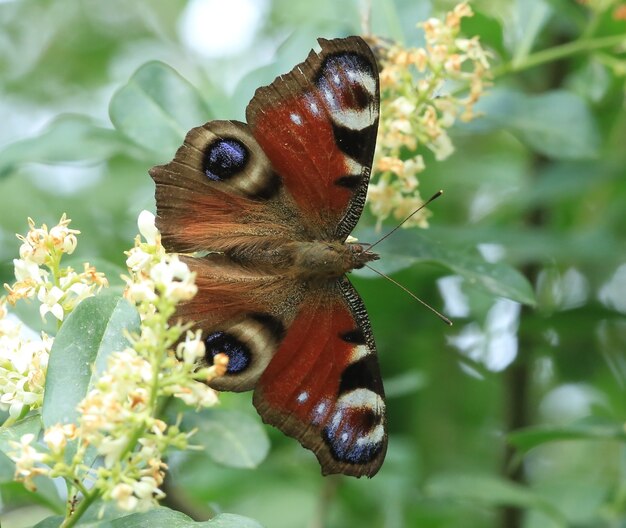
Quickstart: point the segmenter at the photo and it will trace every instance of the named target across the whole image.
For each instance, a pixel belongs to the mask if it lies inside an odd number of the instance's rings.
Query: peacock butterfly
[[[258,89],[246,109],[247,124],[235,121],[212,121],[190,131],[172,161],[149,171],[156,184],[157,222],[165,248],[171,252],[204,254],[182,257],[197,275],[198,294],[176,314],[201,329],[206,348],[207,365],[218,352],[229,355],[227,374],[211,383],[216,390],[254,391],[253,402],[263,420],[291,436],[316,454],[323,472],[372,477],[381,467],[387,447],[384,393],[370,323],[362,301],[345,274],[379,257],[359,244],[345,241],[357,223],[364,205],[374,152],[379,116],[379,81],[376,61],[368,45],[360,37],[320,40],[321,52],[311,52],[305,61],[269,85]]]

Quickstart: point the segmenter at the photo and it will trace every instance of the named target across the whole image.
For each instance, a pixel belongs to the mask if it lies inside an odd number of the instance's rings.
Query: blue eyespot
[[[375,415],[372,411],[361,411],[356,413],[339,409],[333,416],[326,427],[322,431],[322,436],[335,459],[341,462],[356,464],[365,464],[373,460],[380,452],[383,446],[382,440],[371,437],[371,433],[380,421],[380,417]]]
[[[222,331],[218,331],[209,335],[205,340],[206,352],[207,359],[211,364],[213,358],[220,353],[226,354],[229,359],[227,369],[227,373],[232,374],[236,374],[245,370],[249,365],[251,361],[251,356],[249,348],[244,344],[233,336]]]
[[[248,161],[249,155],[247,147],[239,140],[232,138],[219,138],[211,143],[206,149],[204,161],[204,171],[207,177],[214,181],[221,181],[226,180],[243,170]]]

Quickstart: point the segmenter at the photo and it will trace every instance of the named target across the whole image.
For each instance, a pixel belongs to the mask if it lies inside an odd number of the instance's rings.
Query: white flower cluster
[[[156,229],[154,215],[147,211],[142,211],[138,220],[139,231],[147,241],[142,243],[140,239],[136,240],[135,247],[128,252],[126,264],[132,276],[126,279],[127,285],[125,296],[139,307],[143,317],[152,311],[151,305],[161,297],[166,304],[174,306],[180,302],[191,299],[196,293],[195,278],[185,263],[181,262],[176,254],[167,254],[160,242],[160,235]],[[147,312],[141,308],[148,308]]]
[[[186,332],[186,327],[179,323],[171,324],[178,303],[191,299],[196,293],[195,276],[177,255],[167,254],[161,244],[152,214],[145,211],[139,217],[139,228],[146,241],[137,236],[134,247],[127,254],[129,273],[125,295],[137,308],[141,316],[140,334],[129,336],[130,346],[109,356],[107,367],[78,406],[80,416],[76,424],[55,426],[46,430],[43,439],[48,451],[44,453],[37,449],[33,435],[26,435],[12,446],[17,450],[12,457],[16,464],[16,477],[32,489],[35,475],[62,476],[82,495],[82,503],[88,504],[96,498],[115,501],[123,510],[141,510],[154,506],[164,495],[161,488],[167,466],[162,460],[163,453],[169,448],[186,449],[190,433],[180,431],[177,425],[169,425],[158,418],[158,402],[171,395],[194,407],[209,407],[218,403],[217,393],[205,383],[226,372],[227,355],[218,355],[213,366],[197,369],[197,361],[205,355],[205,349],[200,332]],[[88,451],[100,455],[103,463],[87,466],[83,461]],[[69,463],[66,449],[72,439],[75,451]]]
[[[225,372],[228,357],[219,358],[214,366],[197,370],[196,363],[206,353],[200,332],[189,332],[180,340],[186,328],[179,323],[169,324],[178,303],[191,299],[196,293],[195,276],[177,255],[165,253],[151,213],[143,210],[138,219],[139,229],[145,240],[137,237],[134,248],[127,252],[127,264],[130,276],[126,278],[126,298],[136,305],[142,318],[140,335],[130,337],[132,346],[110,356],[107,369],[80,405],[81,415],[79,426],[82,442],[95,447],[104,458],[104,465],[97,470],[94,487],[102,490],[102,498],[115,500],[120,508],[128,510],[143,509],[154,505],[164,495],[159,487],[162,483],[166,466],[160,458],[168,447],[186,448],[189,435],[180,431],[176,426],[169,426],[156,417],[156,400],[165,396],[177,397],[187,404],[199,407],[209,407],[218,403],[217,394],[205,382]]]
[[[37,408],[42,405],[45,376],[52,339],[42,332],[41,339],[28,339],[23,337],[21,325],[8,319],[5,300],[0,298],[0,409],[9,412],[10,420],[13,421],[19,418],[25,410]]]
[[[13,304],[22,299],[37,298],[40,302],[39,310],[43,319],[49,312],[60,322],[83,299],[94,294],[108,283],[103,275],[86,263],[82,273],[77,273],[71,268],[61,268],[62,255],[73,253],[77,245],[76,235],[80,232],[69,228],[70,219],[64,214],[57,225],[48,230],[47,226],[36,227],[35,222],[29,218],[29,231],[25,236],[18,234],[17,238],[22,242],[19,251],[20,258],[13,261],[16,282],[12,285],[4,284],[9,295],[0,299],[0,409],[9,411],[9,416],[4,425],[8,426],[30,410],[41,407],[48,359],[53,339],[42,333],[39,339],[26,338],[23,334],[23,326],[7,317],[6,301]]]
[[[81,232],[68,227],[71,221],[64,213],[58,224],[49,230],[45,224],[36,228],[34,221],[29,218],[29,231],[26,236],[16,235],[22,243],[19,250],[20,259],[14,259],[14,271],[16,282],[12,285],[4,284],[8,294],[8,301],[13,304],[21,299],[37,297],[40,303],[40,314],[43,319],[50,312],[58,321],[62,321],[67,314],[75,308],[77,304],[85,298],[93,295],[108,283],[106,278],[86,262],[82,273],[78,273],[69,267],[61,269],[60,264],[63,255],[73,253],[77,245],[76,235]]]
[[[397,45],[390,46],[380,43],[382,69],[380,74],[382,110],[374,169],[374,178],[369,188],[368,201],[370,208],[380,223],[392,213],[396,219],[404,219],[423,203],[419,193],[417,175],[425,169],[424,159],[418,151],[422,146],[430,150],[437,160],[444,160],[455,150],[447,131],[458,119],[468,121],[475,117],[473,109],[490,77],[488,55],[482,48],[477,37],[469,39],[459,37],[461,19],[473,15],[468,3],[462,3],[446,14],[445,21],[433,18],[420,25],[424,30],[426,43],[424,48],[407,49]],[[423,209],[404,225],[426,227],[430,211]],[[443,92],[443,87],[450,84],[465,88],[468,93],[464,98]]]

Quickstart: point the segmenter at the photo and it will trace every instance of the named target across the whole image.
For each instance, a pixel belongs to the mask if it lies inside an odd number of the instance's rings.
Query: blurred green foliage
[[[492,88],[479,107],[484,117],[454,129],[455,154],[445,162],[428,161],[420,183],[424,197],[443,187],[446,196],[434,205],[430,230],[404,230],[379,246],[384,269],[410,290],[450,315],[456,323],[450,329],[388,282],[365,275],[353,278],[370,312],[388,395],[390,446],[386,462],[375,479],[322,478],[313,455],[274,429],[266,429],[272,444],[266,459],[266,438],[248,395],[223,394],[221,410],[189,418],[204,436],[197,441],[207,450],[171,456],[167,506],[201,517],[221,512],[245,515],[269,527],[417,526],[479,528],[626,527],[626,107],[626,23],[612,7],[600,11],[570,0],[477,0],[471,4],[477,15],[463,24],[466,35],[477,35],[494,56],[495,74]],[[0,282],[10,282],[18,244],[12,233],[27,231],[26,217],[53,225],[65,211],[81,231],[77,256],[116,271],[132,243],[138,211],[155,208],[148,168],[171,158],[185,130],[214,118],[241,119],[252,92],[303,59],[317,38],[361,33],[362,1],[249,1],[248,9],[259,9],[260,17],[244,50],[207,58],[182,45],[179,23],[186,1],[13,0],[0,5]],[[4,528],[27,526],[60,510],[56,489],[47,481],[34,494],[11,482],[11,462],[0,457],[0,516]],[[453,7],[453,1],[372,0],[371,31],[412,46],[422,43],[415,23]],[[0,431],[0,452],[11,436],[40,430],[33,420],[19,424],[20,431]],[[157,510],[153,522],[186,527],[191,521]],[[357,236],[371,241],[373,220],[365,215]],[[224,517],[206,526],[248,526],[243,519]]]

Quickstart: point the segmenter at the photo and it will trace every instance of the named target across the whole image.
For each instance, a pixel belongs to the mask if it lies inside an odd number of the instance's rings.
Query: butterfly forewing
[[[321,53],[312,52],[304,63],[298,65],[288,74],[278,77],[271,85],[258,89],[246,112],[247,120],[255,136],[314,231],[321,236],[344,240],[356,225],[364,205],[374,151],[379,115],[379,83],[375,60],[369,47],[358,36],[330,41],[320,39]]]

